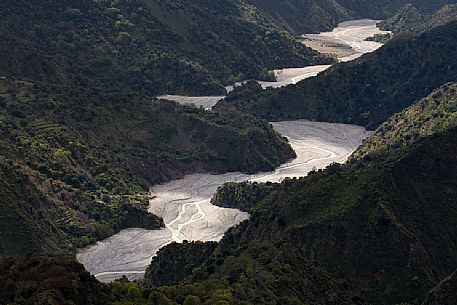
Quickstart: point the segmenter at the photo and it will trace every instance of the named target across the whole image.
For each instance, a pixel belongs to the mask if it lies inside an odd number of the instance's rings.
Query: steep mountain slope
[[[197,304],[284,304],[289,305],[300,304],[323,305],[338,304],[343,305],[356,304],[351,298],[351,293],[344,289],[344,284],[334,279],[326,272],[315,266],[292,244],[284,243],[252,242],[247,245],[224,250],[224,252],[217,252],[214,256],[209,258],[208,262],[200,268],[194,269],[192,277],[175,286],[158,288],[158,291],[164,294],[167,298],[180,304],[186,304],[186,299],[192,298],[198,300]]]
[[[59,248],[70,248],[84,245],[97,239],[104,238],[125,227],[134,226],[156,228],[161,222],[144,212],[148,204],[147,191],[148,184],[164,181],[197,171],[211,171],[220,172],[241,170],[247,172],[272,169],[295,155],[289,145],[266,123],[238,113],[222,114],[179,106],[169,102],[157,101],[152,102],[138,97],[108,96],[94,95],[87,99],[89,93],[68,91],[63,95],[49,95],[29,86],[15,85],[2,90],[3,106],[0,110],[0,126],[4,137],[0,140],[1,164],[5,168],[3,196],[13,197],[7,206],[14,205],[14,209],[5,207],[15,220],[2,219],[2,240],[8,244],[1,248],[1,253],[17,254],[56,248],[48,243],[48,239],[59,241]],[[37,247],[24,246],[21,251],[15,252],[8,246],[21,243],[15,223],[21,215],[30,215],[35,227],[43,228],[33,233],[39,237]],[[77,104],[68,103],[67,98],[73,101],[81,101]],[[25,233],[22,238],[33,238]],[[27,226],[22,226],[20,230],[27,230]]]
[[[110,293],[109,287],[98,282],[88,273],[84,270],[83,266],[66,256],[45,257],[29,257],[25,259],[11,258],[0,258],[0,304],[16,304],[20,305],[41,304],[61,304],[68,305],[72,304],[83,305],[99,305],[108,304],[110,300]]]
[[[457,44],[457,22],[451,22],[445,25],[420,34],[416,36],[400,35],[378,50],[352,62],[338,64],[315,77],[304,80],[297,84],[274,90],[261,90],[260,86],[251,83],[234,91],[223,101],[217,105],[215,109],[225,109],[234,107],[242,111],[270,120],[278,120],[303,118],[311,120],[352,123],[372,128],[376,127],[394,113],[402,110],[416,100],[426,96],[436,88],[447,82],[457,81],[457,62],[455,55]]]
[[[374,19],[384,19],[391,16],[402,6],[406,4],[411,4],[417,8],[422,12],[426,14],[431,14],[441,7],[445,4],[456,3],[456,0],[383,0],[379,1],[361,0],[337,0],[338,3],[350,11],[357,13],[359,17],[370,17]]]
[[[151,264],[146,271],[144,278],[145,285],[149,288],[154,288],[162,286],[168,286],[177,284],[192,275],[194,269],[202,265],[212,254],[217,246],[217,242],[190,242],[192,243],[185,242],[180,244],[174,243],[169,245],[159,252],[157,256],[153,258]]]
[[[396,304],[426,299],[425,304],[446,304],[452,297],[457,256],[457,209],[457,181],[455,175],[457,168],[457,84],[448,84],[388,120],[361,147],[358,154],[346,165],[334,165],[301,179],[287,179],[279,184],[230,184],[221,188],[213,202],[225,206],[238,207],[251,212],[251,219],[228,233],[213,252],[212,245],[195,247],[191,244],[176,245],[163,249],[158,257],[173,257],[172,261],[156,259],[144,284],[150,287],[166,279],[173,283],[187,276],[182,282],[172,286],[140,290],[136,285],[120,281],[108,287],[97,283],[72,262],[59,261],[56,268],[55,258],[28,259],[20,261],[9,259],[0,264],[2,277],[0,291],[6,300],[24,304],[30,299],[71,300],[78,304],[85,301],[89,304],[288,304]],[[187,263],[189,256],[200,256],[205,262],[197,269]],[[170,278],[164,271],[174,274],[174,267],[179,270],[177,278]],[[67,276],[72,279],[72,287],[65,286]],[[93,300],[93,292],[101,296]],[[193,268],[192,273],[182,267]],[[81,285],[86,293],[80,294]],[[36,285],[40,281],[47,285]]]
[[[20,2],[7,0],[0,3],[0,124],[1,131],[0,150],[2,168],[0,197],[6,198],[2,206],[0,254],[24,254],[43,251],[68,251],[106,237],[126,227],[158,228],[162,223],[159,219],[146,213],[148,186],[198,171],[224,172],[229,171],[252,172],[271,169],[295,156],[287,142],[266,123],[237,112],[226,113],[208,112],[153,99],[153,94],[169,91],[184,93],[221,93],[225,91],[222,84],[240,73],[255,77],[270,65],[298,65],[329,60],[304,47],[285,33],[261,27],[242,18],[237,7],[229,1],[203,1],[198,4],[174,1],[69,1],[51,2],[35,1]]]
[[[410,146],[424,138],[450,129],[457,128],[457,105],[456,101],[457,95],[457,87],[453,84],[445,84],[440,89],[435,91],[426,98],[414,103],[404,111],[394,115],[384,123],[367,139],[363,143],[354,153],[351,157],[353,159],[362,159],[368,156],[372,158],[382,157],[390,151],[398,150],[401,147]]]
[[[425,21],[425,16],[415,7],[411,4],[406,4],[408,5],[403,6],[399,9],[397,13],[391,17],[378,23],[378,27],[383,30],[390,31],[397,33],[405,30],[406,29],[410,29]]]
[[[392,31],[397,34],[403,32],[422,32],[430,30],[430,29],[444,25],[454,20],[457,20],[457,4],[446,4],[438,10],[432,15],[424,15],[412,5],[407,5],[401,8],[394,16],[379,23],[378,26],[382,29]]]
[[[285,183],[261,202],[253,215],[251,222],[239,229],[243,240],[260,239],[270,241],[286,240],[304,252],[304,256],[328,271],[335,277],[347,280],[351,288],[372,304],[391,304],[411,301],[421,297],[441,279],[455,269],[457,246],[455,239],[455,203],[457,199],[455,195],[457,182],[453,177],[455,157],[456,133],[452,132],[423,142],[400,161],[377,167],[366,166],[349,172],[335,167],[327,171],[328,176],[312,175],[307,180]],[[231,240],[236,241],[240,236],[235,235]],[[432,159],[439,154],[440,160]]]
[[[78,86],[82,80],[75,78],[76,74],[92,84],[109,83],[152,94],[169,93],[208,94],[219,94],[224,92],[223,84],[227,84],[239,76],[264,79],[268,76],[267,69],[321,63],[330,61],[297,41],[291,36],[272,27],[264,28],[242,18],[239,8],[230,1],[194,1],[144,0],[110,2],[102,1],[62,1],[47,5],[35,0],[25,3],[10,0],[1,2],[1,19],[0,25],[2,42],[0,53],[5,60],[0,64],[0,73],[21,78],[34,78],[38,76]]]
[[[350,19],[353,17],[346,9],[333,0],[315,1],[307,1],[295,0],[289,1],[259,0],[247,0],[247,2],[252,4],[269,17],[277,24],[290,31],[297,34],[311,33],[329,30],[336,26],[340,21]]]
[[[433,289],[429,292],[427,296],[422,305],[453,305],[457,304],[457,270],[448,277],[441,282]]]
[[[58,258],[57,267],[55,258],[31,258],[19,261],[10,259],[0,262],[2,278],[0,290],[5,300],[26,304],[24,300],[55,299],[65,298],[79,304],[82,296],[88,304],[246,304],[395,304],[425,299],[425,304],[452,304],[455,263],[457,255],[456,223],[457,181],[455,177],[457,149],[456,110],[457,84],[443,86],[429,97],[389,120],[364,145],[371,148],[385,129],[400,141],[409,128],[422,126],[428,130],[414,141],[404,142],[387,151],[374,149],[361,160],[356,159],[345,165],[334,165],[301,179],[288,179],[279,184],[230,184],[228,189],[222,188],[214,202],[225,205],[245,207],[253,214],[251,220],[230,231],[202,266],[195,268],[190,277],[177,285],[142,291],[134,284],[115,282],[109,287],[97,284],[71,262]],[[188,260],[186,249],[194,248],[192,256],[211,252],[211,246],[194,247],[190,244],[183,244],[161,250],[163,254],[173,255],[174,261],[156,261],[155,267],[166,267],[169,272],[182,267],[181,263]],[[437,108],[439,117],[445,117],[450,113],[454,119],[446,126],[436,124],[436,115],[427,113]],[[73,278],[71,288],[63,284],[67,275]],[[155,269],[154,279],[161,280],[160,270]],[[246,207],[244,194],[248,195],[250,206]],[[427,111],[425,115],[414,111],[423,108]],[[395,133],[389,132],[398,125],[400,130]],[[82,294],[77,293],[83,285],[86,292]],[[367,158],[381,154],[383,158]],[[92,299],[94,291],[100,298]],[[38,280],[46,285],[37,285]]]
[[[72,251],[75,246],[84,246],[98,239],[105,238],[121,229],[134,226],[154,229],[163,226],[162,220],[146,212],[148,202],[145,195],[133,195],[129,196],[105,194],[90,191],[86,189],[73,187],[61,180],[47,177],[23,163],[2,158],[0,162],[1,169],[0,180],[0,212],[0,255],[19,255],[39,252]]]
[[[221,268],[238,256],[245,245],[252,245],[258,241],[275,243],[274,247],[268,246],[256,253],[259,258],[278,245],[291,244],[302,257],[331,274],[334,278],[344,280],[347,284],[347,289],[353,292],[352,303],[393,304],[423,299],[428,291],[455,270],[457,254],[456,226],[457,181],[455,175],[457,150],[457,84],[443,86],[435,92],[431,96],[390,119],[362,146],[361,151],[369,151],[362,160],[355,159],[346,165],[332,165],[325,170],[312,173],[306,178],[288,179],[280,184],[231,184],[221,189],[214,200],[215,204],[247,209],[252,215],[250,220],[231,230],[210,260],[203,267],[203,281],[196,275],[192,276],[193,285],[198,287],[200,281],[206,288],[209,282],[224,279]],[[385,131],[385,137],[400,145],[393,145],[387,150],[379,139]],[[414,134],[417,129],[423,130],[413,141],[403,141],[405,134]],[[249,269],[240,267],[235,282],[241,281]],[[246,295],[237,292],[238,301],[247,300]],[[265,277],[272,276],[278,272],[271,268]],[[273,295],[294,296],[293,294],[273,292]],[[301,302],[313,304],[319,303],[301,298]],[[442,124],[435,124],[440,118],[445,118]],[[296,266],[291,269],[300,273],[300,267]],[[237,289],[233,285],[229,290],[233,293]],[[209,297],[214,290],[209,290],[205,295]],[[178,293],[185,291],[177,285]],[[287,280],[294,281],[295,277],[291,275]],[[246,196],[251,204],[246,206]]]
[[[428,28],[432,28],[440,26],[455,20],[457,20],[457,4],[449,4],[444,6],[434,13],[431,18],[427,20],[427,22],[423,25],[420,28],[424,30]]]
[[[393,15],[398,9],[407,4],[412,4],[425,14],[430,14],[434,12],[444,4],[449,3],[455,3],[455,0],[440,0],[436,1],[424,0],[382,0],[378,1],[362,0],[313,0],[309,1],[297,0],[278,1],[268,0],[245,0],[249,3],[252,4],[277,24],[290,31],[297,34],[320,32],[330,30],[340,22],[345,20],[366,18],[379,19],[385,19]]]

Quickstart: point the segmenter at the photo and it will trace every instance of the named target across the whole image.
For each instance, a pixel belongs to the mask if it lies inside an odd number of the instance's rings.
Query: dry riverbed
[[[318,34],[311,34],[303,35],[302,43],[320,52],[330,54],[335,56],[341,61],[349,61],[357,58],[368,52],[372,52],[381,47],[381,43],[370,41],[365,41],[365,39],[376,34],[388,33],[379,29],[376,25],[378,21],[369,19],[363,19],[361,20],[349,21],[341,23],[332,32],[325,32]],[[273,70],[278,81],[272,82],[259,81],[263,88],[271,87],[276,88],[298,83],[300,81],[314,76],[330,67],[330,65],[317,65],[304,67]],[[157,98],[162,99],[171,100],[183,104],[210,109],[225,96],[215,96],[193,97],[174,95],[164,95]],[[234,86],[227,86],[226,89],[228,93],[233,90]],[[239,87],[243,82],[234,84]]]
[[[302,36],[304,44],[320,52],[334,55],[341,61],[348,61],[356,59],[366,53],[372,52],[381,47],[383,44],[372,41],[365,41],[366,38],[373,36],[376,34],[383,34],[388,32],[380,30],[376,25],[378,21],[369,19],[363,19],[361,20],[349,21],[341,23],[333,31],[316,34],[307,34]]]
[[[220,175],[202,174],[204,173],[190,175],[182,179],[155,186],[151,189],[150,212],[163,217],[166,227],[160,230],[128,229],[78,252],[77,258],[85,267],[101,281],[108,282],[126,275],[130,279],[141,279],[146,268],[159,249],[172,242],[193,241],[219,241],[228,229],[249,218],[248,214],[235,209],[222,208],[211,205],[210,200],[218,188],[226,182],[256,181],[261,182],[278,182],[287,177],[306,176],[311,170],[323,168],[334,162],[343,163],[370,133],[360,126],[303,121],[305,120],[271,123],[277,132],[287,137],[297,154],[297,158],[271,172],[248,175],[237,173],[228,173]],[[351,60],[365,53],[373,51],[382,45],[375,42],[364,42],[365,38],[381,32],[376,27],[376,20],[360,20],[343,23],[331,32],[311,36],[306,34],[305,41],[329,46],[328,53],[336,54],[343,61]],[[277,82],[260,82],[263,87],[279,87],[296,83],[306,78],[314,76],[329,67],[325,65],[276,70]],[[183,104],[191,104],[210,109],[224,96],[192,97],[167,95],[158,98],[173,100]],[[234,87],[227,87],[228,92]],[[332,52],[336,45],[337,50]]]
[[[101,281],[108,282],[125,275],[132,279],[138,279],[142,277],[146,268],[159,249],[172,242],[193,241],[219,241],[229,228],[249,218],[248,214],[235,209],[220,208],[212,205],[210,200],[217,188],[226,182],[234,182],[251,181],[264,182],[269,181],[278,182],[287,177],[294,177],[305,176],[310,170],[323,168],[334,162],[342,163],[369,134],[364,128],[352,125],[321,123],[299,120],[273,123],[273,128],[288,138],[298,157],[290,162],[278,167],[275,171],[253,175],[247,175],[240,173],[228,173],[220,175],[202,174],[193,174],[182,179],[155,186],[150,190],[154,198],[150,200],[150,207],[149,211],[163,218],[166,225],[166,229],[149,231],[141,229],[129,229],[124,231],[79,252],[77,258],[85,267]]]

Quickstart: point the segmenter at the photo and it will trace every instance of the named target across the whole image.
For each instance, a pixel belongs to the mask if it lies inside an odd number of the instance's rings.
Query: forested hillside
[[[304,66],[310,64],[330,62],[331,60],[304,46],[288,34],[271,27],[265,28],[245,19],[241,9],[234,2],[222,0],[193,2],[184,0],[174,1],[163,0],[107,1],[62,1],[45,4],[37,0],[22,2],[7,0],[0,4],[0,24],[2,44],[0,50],[3,60],[0,66],[0,73],[20,78],[40,78],[44,81],[56,81],[67,85],[122,86],[124,90],[133,90],[151,94],[174,93],[199,94],[219,94],[224,92],[223,84],[242,78],[268,79],[267,71],[275,68]]]
[[[275,0],[32,0],[24,1],[2,0],[0,10],[0,305],[401,305],[456,305],[457,274],[457,25],[455,0]],[[95,243],[127,228],[160,229],[165,222],[148,211],[150,186],[198,172],[210,173],[271,171],[296,156],[287,139],[274,131],[268,121],[301,119],[358,124],[375,130],[344,164],[331,164],[324,170],[313,170],[304,178],[286,178],[279,183],[228,183],[219,188],[211,202],[219,207],[235,208],[250,213],[250,218],[227,232],[220,243],[187,242],[168,244],[152,260],[143,281],[130,282],[125,276],[107,285],[100,282],[75,260],[75,249]],[[225,85],[245,79],[273,80],[270,69],[332,63],[336,60],[307,48],[296,38],[298,34],[330,29],[340,21],[358,18],[385,18],[395,15],[383,23],[396,33],[384,47],[355,61],[337,64],[315,77],[278,89],[264,89],[254,80],[236,88],[210,112],[155,98],[158,94],[225,95]],[[171,236],[193,221],[207,227],[201,189],[181,186],[166,194],[176,201],[187,200],[187,192],[198,197],[196,204],[183,204],[173,223],[179,230],[169,230]],[[113,250],[105,257],[114,261],[122,255],[111,238],[107,240]],[[141,260],[149,260],[152,252],[131,246]],[[125,269],[108,271],[121,277]],[[349,139],[343,133],[341,143]],[[131,273],[143,272],[132,267]]]
[[[455,3],[455,0],[436,0],[432,1],[416,0],[380,0],[376,1],[366,0],[313,0],[309,1],[297,0],[280,1],[268,0],[247,0],[245,1],[252,4],[273,20],[280,26],[288,30],[297,34],[320,32],[330,30],[340,22],[352,19],[368,18],[381,20],[390,17],[405,4],[412,4],[416,7],[424,14],[430,14],[434,12],[444,4]]]
[[[295,156],[287,142],[266,123],[235,111],[230,113],[207,112],[153,99],[153,94],[167,92],[195,94],[224,93],[223,83],[240,74],[256,78],[265,68],[287,65],[299,65],[330,60],[306,48],[284,33],[260,27],[241,18],[237,7],[228,2],[204,2],[195,6],[172,1],[73,1],[47,2],[33,0],[28,2],[4,1],[0,2],[0,126],[2,134],[0,146],[2,212],[0,254],[25,254],[37,251],[70,251],[111,235],[126,227],[158,228],[162,223],[159,219],[146,213],[149,185],[199,171],[223,172],[228,171],[252,172],[271,169]],[[207,68],[198,62],[204,59]]]
[[[148,100],[135,95],[126,95],[113,93],[104,95],[70,91],[51,95],[30,83],[4,81],[1,93],[0,124],[3,136],[0,142],[1,160],[4,175],[2,181],[2,197],[7,201],[1,223],[2,231],[1,252],[13,254],[66,247],[83,246],[97,239],[104,238],[121,229],[129,226],[156,227],[161,223],[157,220],[144,222],[143,218],[154,218],[150,215],[143,215],[148,204],[147,195],[148,185],[178,177],[196,171],[212,171],[219,172],[240,170],[251,173],[260,170],[270,170],[294,156],[290,147],[268,124],[238,113],[223,114],[179,106],[169,102]],[[22,245],[22,239],[34,239],[38,243]],[[20,230],[32,230],[32,234],[22,234]],[[23,214],[28,221],[19,221]],[[57,239],[59,246],[51,246]],[[133,216],[136,209],[140,215]],[[5,199],[7,193],[10,200]]]
[[[88,273],[85,271],[83,266],[78,263],[72,258],[67,256],[42,257],[36,256],[35,257],[19,258],[0,258],[0,304],[8,304],[29,305],[33,304],[98,305],[108,304],[110,301],[110,291],[108,287],[100,283]]]
[[[401,7],[394,15],[389,18],[378,23],[378,27],[383,30],[387,31],[391,31],[395,33],[398,33],[408,29],[408,30],[413,28],[422,23],[427,19],[424,14],[411,4],[406,5]]]
[[[428,97],[387,121],[362,147],[371,147],[372,151],[360,160],[355,159],[347,165],[333,165],[322,171],[312,173],[306,178],[288,179],[280,184],[231,184],[221,189],[213,203],[248,209],[252,214],[251,220],[232,230],[201,267],[195,268],[190,277],[177,285],[141,291],[136,285],[118,281],[107,287],[85,279],[87,275],[59,258],[59,280],[52,271],[41,273],[41,279],[54,279],[45,285],[36,285],[38,269],[54,270],[55,258],[33,258],[23,262],[4,260],[1,267],[8,270],[22,270],[18,273],[4,272],[3,276],[21,283],[28,282],[27,290],[14,289],[14,295],[4,286],[1,291],[7,300],[36,300],[45,297],[56,301],[63,296],[81,305],[82,299],[89,304],[294,304],[453,304],[455,287],[455,258],[457,254],[455,223],[456,182],[454,177],[457,152],[456,113],[457,84],[443,86]],[[180,275],[191,257],[205,258],[214,245],[172,245],[162,250],[152,267],[153,277],[147,277],[144,285],[149,286],[173,274]],[[384,135],[389,136],[397,144],[387,151],[383,145],[372,146]],[[414,133],[419,125],[426,131],[415,141],[403,141],[405,133]],[[72,289],[58,285],[64,277],[80,274]],[[83,299],[74,293],[85,284],[87,289]],[[450,124],[436,124],[438,118],[444,118]],[[99,297],[92,300],[90,291],[96,292]],[[251,204],[250,208],[245,206],[246,197]],[[165,256],[174,258],[170,261],[164,260]],[[23,274],[35,274],[28,278]]]
[[[403,111],[394,115],[385,122],[355,151],[351,157],[353,159],[373,158],[382,159],[386,153],[396,151],[402,148],[412,145],[426,137],[434,135],[450,129],[457,128],[457,104],[456,100],[457,96],[456,86],[452,84],[446,84],[425,98],[415,103]]]
[[[396,14],[389,18],[378,23],[379,27],[384,30],[393,31],[395,34],[407,32],[415,32],[415,33],[427,31],[433,28],[444,25],[454,20],[457,20],[457,4],[446,4],[431,15],[425,15],[412,5],[409,4],[402,7]]]
[[[291,85],[275,90],[262,90],[259,85],[251,83],[236,89],[217,105],[216,109],[229,109],[234,108],[270,120],[286,120],[303,118],[315,121],[325,121],[358,124],[370,128],[375,128],[394,113],[402,110],[416,100],[426,96],[443,83],[457,81],[457,62],[455,55],[457,44],[457,22],[451,22],[447,24],[416,35],[400,35],[375,52],[363,56],[355,61],[338,64],[314,77],[302,81],[295,85]]]
[[[302,1],[298,0],[286,1],[264,0],[245,0],[256,7],[277,24],[290,31],[296,34],[312,33],[330,30],[343,20],[351,19],[351,14],[342,6],[333,0],[315,1]]]
[[[411,4],[425,14],[431,14],[437,10],[445,4],[457,3],[455,0],[382,0],[378,1],[364,0],[335,0],[341,5],[349,10],[358,14],[357,17],[370,17],[374,19],[385,19],[391,16],[402,6],[406,4]]]
[[[159,289],[169,297],[178,300],[183,293],[195,294],[204,304],[221,286],[231,298],[230,304],[254,303],[260,299],[261,303],[276,302],[284,304],[398,304],[424,300],[428,291],[450,275],[456,268],[457,247],[455,222],[457,218],[455,207],[457,190],[457,181],[454,175],[457,152],[457,84],[443,86],[428,97],[387,121],[362,147],[372,147],[372,151],[361,160],[354,160],[346,165],[331,165],[326,170],[312,173],[307,178],[287,179],[280,184],[230,184],[220,189],[213,203],[244,209],[252,213],[250,220],[231,230],[206,264],[194,271],[194,275],[176,287],[166,287]],[[427,298],[429,303],[435,296],[444,298],[451,293],[452,277],[441,284]],[[402,145],[392,145],[389,150],[380,144],[375,147],[369,143],[377,143],[381,134]],[[404,134],[414,134],[419,127],[425,131],[414,141],[404,141]],[[345,282],[343,289],[330,285],[339,281]],[[328,272],[327,279],[316,280],[322,274]],[[447,118],[443,124],[435,124],[439,118]],[[285,256],[277,259],[278,252],[287,251]],[[302,272],[315,278],[304,280]],[[318,282],[321,290],[308,286]],[[246,208],[246,197],[252,205]],[[326,299],[329,293],[333,295],[334,299]],[[308,264],[312,264],[315,269],[309,269]],[[297,288],[289,290],[301,281]],[[266,263],[270,269],[263,269]],[[293,264],[302,260],[302,264]]]
[[[429,292],[425,300],[421,305],[455,305],[457,298],[457,270],[441,282],[434,288]]]

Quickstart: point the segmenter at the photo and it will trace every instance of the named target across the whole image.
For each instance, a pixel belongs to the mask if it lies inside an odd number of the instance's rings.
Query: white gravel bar
[[[218,188],[226,182],[256,181],[261,182],[278,182],[287,177],[295,177],[306,176],[311,170],[324,168],[334,162],[343,163],[370,133],[363,128],[352,125],[313,122],[299,120],[271,123],[277,132],[287,137],[297,154],[297,158],[279,167],[272,172],[247,175],[240,173],[229,173],[218,175],[201,173],[192,175],[151,188],[150,212],[164,219],[165,228],[160,230],[128,229],[78,252],[77,258],[99,281],[110,282],[125,275],[132,280],[142,278],[145,270],[159,249],[172,242],[195,241],[219,241],[228,229],[248,219],[248,214],[235,209],[222,208],[211,205],[210,200]],[[345,22],[331,32],[314,35],[310,39],[322,39],[338,46],[344,45],[352,51],[339,59],[343,61],[351,60],[379,48],[381,44],[373,42],[364,42],[365,38],[381,32],[376,26],[376,21],[366,19],[362,20]],[[259,82],[264,87],[279,87],[296,83],[306,78],[315,76],[330,66],[322,65],[278,70],[274,71],[278,82]],[[158,98],[173,100],[182,104],[190,104],[210,110],[224,96],[193,97],[166,95]],[[227,89],[232,91],[233,87]]]
[[[278,182],[287,177],[296,177],[305,176],[310,170],[323,168],[334,162],[343,163],[369,134],[364,128],[352,125],[312,122],[301,120],[296,121],[278,122],[272,123],[275,130],[287,137],[297,154],[297,158],[279,167],[275,171],[253,175],[247,175],[240,173],[230,173],[215,175],[202,173],[189,175],[182,179],[155,186],[151,189],[150,212],[164,219],[166,227],[161,230],[127,229],[107,239],[80,251],[76,257],[85,267],[101,281],[108,282],[125,275],[130,279],[141,279],[146,268],[159,249],[172,242],[193,241],[219,241],[230,227],[234,226],[249,218],[248,214],[235,209],[220,208],[212,205],[209,201],[218,188],[226,182],[234,182],[251,181],[264,182],[269,181]]]

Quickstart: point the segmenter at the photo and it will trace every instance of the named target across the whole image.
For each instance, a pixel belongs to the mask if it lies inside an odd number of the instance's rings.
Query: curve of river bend
[[[165,223],[165,228],[160,230],[127,229],[107,239],[79,251],[76,257],[99,281],[108,282],[126,275],[130,280],[142,278],[145,270],[159,249],[172,242],[195,241],[219,241],[228,229],[249,218],[248,214],[235,209],[220,208],[212,205],[210,200],[217,188],[226,182],[256,181],[261,182],[278,182],[287,177],[305,176],[310,170],[323,168],[334,162],[343,163],[370,133],[362,127],[350,125],[313,122],[300,120],[272,123],[275,130],[288,138],[291,145],[297,154],[297,158],[279,167],[275,171],[250,175],[239,173],[229,173],[217,175],[205,174],[197,174],[189,175],[182,179],[151,187],[153,197],[150,201],[149,212],[162,217]],[[376,26],[376,21],[365,19],[342,23],[331,32],[312,35],[312,46],[318,45],[320,50],[340,55],[340,61],[348,61],[375,50],[382,44],[364,41],[365,38],[381,32]],[[281,87],[316,75],[330,66],[324,65],[299,68],[276,70],[277,82],[261,82],[263,87]],[[188,97],[167,95],[161,97],[182,103],[211,108],[223,97]],[[330,45],[329,50],[325,49],[325,45]],[[335,52],[335,46],[340,49]]]

